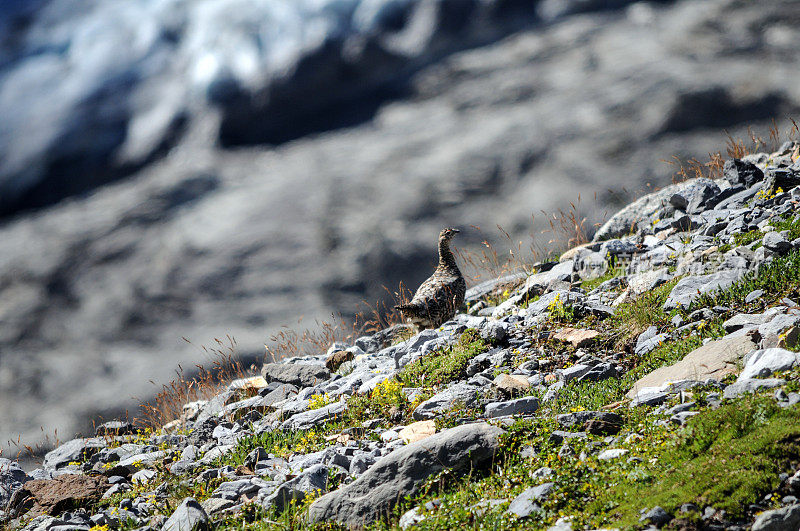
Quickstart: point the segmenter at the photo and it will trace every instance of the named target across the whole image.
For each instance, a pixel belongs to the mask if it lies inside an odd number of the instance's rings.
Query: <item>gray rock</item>
[[[607,256],[629,256],[638,253],[640,249],[635,242],[627,239],[617,239],[611,240],[604,241],[600,247],[599,254],[604,257]]]
[[[764,511],[757,516],[752,527],[752,531],[786,531],[800,528],[800,504],[796,504],[777,509]]]
[[[528,488],[513,499],[506,512],[519,518],[524,518],[541,508],[536,502],[545,500],[554,487],[554,483],[550,482]]]
[[[481,337],[495,343],[501,342],[508,336],[510,331],[513,327],[508,323],[500,321],[489,321],[481,332]]]
[[[670,198],[679,188],[676,183],[665,187],[658,191],[644,196],[630,204],[615,214],[599,228],[592,240],[596,242],[619,237],[630,233],[637,223],[647,219],[660,210],[668,203]]]
[[[770,316],[763,314],[737,314],[724,322],[722,326],[729,333],[745,328],[749,328],[757,326],[769,320]]]
[[[547,312],[550,306],[557,299],[565,306],[577,305],[585,301],[586,297],[580,293],[562,290],[557,290],[543,295],[537,300],[529,304],[527,309],[529,315],[534,315],[543,314]]]
[[[602,363],[592,366],[588,371],[578,378],[578,382],[598,382],[610,378],[615,378],[619,374],[616,366],[611,363]]]
[[[224,482],[217,487],[212,493],[212,498],[220,498],[230,500],[236,502],[243,495],[255,493],[266,486],[266,482],[258,478],[248,478]]]
[[[640,356],[646,354],[657,348],[669,338],[669,334],[661,333],[648,338],[641,342],[641,335],[635,347],[635,355]]]
[[[734,158],[725,161],[723,169],[724,177],[732,184],[741,184],[748,188],[763,180],[765,174],[753,163]]]
[[[296,386],[289,384],[282,384],[277,387],[263,396],[261,401],[259,401],[257,405],[269,408],[278,402],[288,399],[297,394],[298,390]]]
[[[136,430],[132,423],[126,421],[112,420],[102,424],[96,428],[95,435],[99,436],[108,435],[112,436],[132,434],[136,432]]]
[[[704,178],[699,178],[681,184],[676,192],[670,198],[670,204],[675,208],[690,214],[696,214],[701,212],[709,206],[713,206],[711,201],[719,195],[720,190],[716,183],[710,179]]]
[[[678,282],[672,290],[664,305],[664,309],[669,310],[679,307],[688,307],[699,295],[712,293],[716,291],[725,289],[729,287],[743,275],[742,271],[736,270],[725,270],[705,275],[685,277]]]
[[[272,493],[263,500],[262,505],[267,508],[275,507],[278,511],[283,512],[290,501],[295,500],[300,501],[304,499],[306,495],[316,492],[324,492],[327,490],[328,472],[329,468],[319,463],[304,471],[296,477],[289,480],[282,484]]]
[[[369,453],[361,451],[357,451],[353,456],[350,463],[349,472],[351,476],[358,477],[369,469],[376,461],[376,457]]]
[[[661,404],[670,398],[671,393],[666,391],[643,391],[636,394],[634,399],[631,401],[630,406],[632,408],[644,405],[645,406],[655,406]]]
[[[611,424],[621,424],[623,420],[621,416],[613,412],[599,411],[579,411],[579,412],[560,414],[555,417],[560,426],[569,429],[582,426],[587,422],[591,420],[599,420]]]
[[[477,423],[460,426],[441,432],[397,450],[380,460],[361,476],[351,483],[314,501],[310,507],[308,515],[311,523],[332,520],[347,526],[362,526],[370,523],[385,514],[400,500],[415,493],[423,480],[444,469],[462,470],[471,466],[481,466],[491,459],[498,448],[499,437],[504,431],[484,423]]]
[[[580,378],[591,370],[591,366],[579,363],[562,370],[561,369],[560,374],[565,383],[567,383],[572,380]]]
[[[458,383],[436,394],[429,399],[419,404],[413,413],[414,420],[422,420],[434,418],[450,410],[457,404],[471,406],[475,404],[477,399],[477,393],[482,388],[463,383]]]
[[[524,286],[517,290],[517,292],[495,308],[491,314],[495,317],[501,317],[515,306],[543,293],[554,283],[567,282],[571,280],[575,266],[575,261],[570,259],[559,263],[546,271],[542,271],[529,276],[526,280]],[[540,313],[536,311],[532,313]]]
[[[672,520],[672,516],[668,513],[663,508],[659,506],[655,506],[643,515],[640,519],[641,522],[645,522],[653,524],[660,527],[666,524]]]
[[[208,515],[212,515],[219,512],[230,508],[236,505],[233,501],[227,499],[211,497],[200,503],[204,510]]]
[[[100,449],[107,446],[102,438],[94,438],[80,439],[72,439],[46,454],[43,463],[44,468],[49,469],[56,469],[64,466],[71,462],[80,462],[89,457]]]
[[[25,482],[34,479],[27,475],[23,469],[19,467],[18,463],[5,458],[0,458],[0,511],[5,510],[8,506],[8,504],[15,492],[21,488]]]
[[[604,461],[617,459],[623,456],[630,451],[626,449],[615,448],[602,450],[597,456],[598,460]]]
[[[261,375],[269,382],[279,382],[292,385],[299,388],[310,387],[326,381],[331,377],[330,371],[323,366],[310,364],[298,363],[289,364],[281,363],[267,363],[262,366]]]
[[[533,413],[539,408],[539,402],[537,398],[533,397],[526,397],[502,402],[493,402],[486,405],[485,412],[488,418],[492,418],[509,415],[521,415]]]
[[[329,447],[319,451],[308,454],[291,456],[289,463],[292,473],[298,474],[319,464],[342,466],[344,468],[349,468],[349,459],[345,456],[338,452],[336,448]]]
[[[170,472],[174,475],[181,475],[186,474],[191,472],[199,466],[195,461],[188,459],[181,459],[176,461],[169,465]]]
[[[201,407],[199,412],[195,421],[195,426],[201,426],[207,423],[208,419],[213,419],[225,410],[226,405],[231,399],[235,393],[229,390],[225,390],[211,398]],[[206,427],[197,437],[205,437],[211,433],[216,425],[216,418],[211,426],[209,431]],[[202,441],[193,438],[194,433],[190,435],[190,441],[196,444]]]
[[[558,380],[548,386],[547,390],[542,398],[542,402],[545,403],[549,402],[557,398],[559,394],[559,392],[563,389],[565,384],[563,380]]]
[[[800,185],[800,171],[789,168],[768,168],[766,171],[766,177],[763,185],[765,190],[776,191],[780,188],[785,192],[794,188]]]
[[[570,432],[558,430],[554,430],[548,438],[548,442],[557,445],[562,444],[564,441],[572,439],[587,439],[588,437],[587,433],[583,432]]]
[[[763,243],[764,247],[779,254],[784,254],[792,249],[792,244],[784,236],[779,233],[774,231],[770,231],[765,234],[763,238]]]
[[[726,387],[723,393],[723,397],[727,399],[735,398],[746,393],[752,393],[762,389],[766,389],[778,387],[785,384],[787,382],[782,379],[738,379],[736,382]]]
[[[576,269],[581,279],[584,280],[594,279],[600,277],[605,274],[608,268],[608,263],[605,255],[600,252],[593,252],[580,258],[576,263]]]
[[[122,475],[126,476],[134,473],[141,469],[153,466],[162,461],[167,454],[166,451],[159,450],[157,451],[149,452],[133,455],[125,459],[122,459],[111,468],[106,471],[106,475]]]
[[[560,517],[553,525],[547,528],[547,531],[573,531],[572,520],[568,517]]]
[[[410,528],[420,523],[425,519],[425,515],[420,514],[420,510],[419,506],[405,512],[398,521],[398,525],[401,529],[405,530]]]
[[[163,526],[160,531],[193,531],[209,528],[209,519],[207,513],[203,508],[195,499],[188,497],[183,500]]]
[[[764,378],[769,376],[778,371],[789,370],[800,364],[800,354],[780,348],[770,348],[756,351],[747,357],[745,365],[740,374],[739,379]]]
[[[317,409],[306,411],[293,415],[282,423],[281,429],[292,429],[296,430],[307,429],[330,419],[343,412],[347,407],[347,402],[335,402]]]
[[[635,348],[637,348],[645,342],[656,336],[658,333],[658,327],[651,325],[646,329],[638,336]]]
[[[523,271],[511,274],[499,276],[499,277],[483,281],[467,290],[465,296],[465,301],[468,302],[476,301],[482,297],[491,293],[499,287],[505,286],[511,284],[511,285],[523,282],[528,277]]]

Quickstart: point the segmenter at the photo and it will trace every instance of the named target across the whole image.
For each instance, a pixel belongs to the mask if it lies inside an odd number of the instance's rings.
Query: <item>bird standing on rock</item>
[[[453,254],[450,248],[450,241],[459,230],[452,228],[444,228],[439,235],[439,262],[432,276],[422,283],[409,303],[395,306],[409,321],[420,329],[429,328],[436,328],[453,317],[458,309],[464,303],[466,288],[466,282],[457,265]]]

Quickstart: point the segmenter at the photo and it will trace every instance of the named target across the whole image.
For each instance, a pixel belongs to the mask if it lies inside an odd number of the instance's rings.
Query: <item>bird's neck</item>
[[[441,239],[439,242],[439,267],[442,268],[453,269],[458,270],[454,255],[450,249],[449,241],[445,239]]]

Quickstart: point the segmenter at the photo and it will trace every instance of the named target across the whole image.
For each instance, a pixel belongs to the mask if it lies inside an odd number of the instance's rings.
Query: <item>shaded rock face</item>
[[[732,135],[797,109],[800,52],[787,34],[800,9],[794,2],[745,3],[723,0],[652,3],[604,2],[570,3],[602,11],[576,14],[552,9],[519,15],[528,2],[392,2],[399,10],[366,11],[368,2],[336,2],[347,9],[321,14],[319,39],[308,43],[290,33],[285,59],[252,48],[252,35],[236,36],[242,16],[259,28],[290,28],[273,24],[267,7],[239,9],[239,3],[172,3],[85,4],[67,11],[67,1],[52,1],[0,45],[0,150],[3,211],[43,204],[49,207],[5,218],[0,228],[0,403],[15,404],[0,411],[0,440],[23,433],[23,442],[36,442],[42,425],[71,437],[97,412],[108,418],[159,390],[148,382],[169,380],[179,363],[188,368],[206,360],[196,347],[228,334],[235,337],[247,364],[262,357],[264,341],[282,325],[325,319],[332,311],[348,313],[386,294],[380,286],[418,285],[436,263],[435,236],[443,226],[461,226],[464,245],[477,244],[486,237],[466,227],[503,225],[515,240],[528,237],[531,212],[550,211],[598,191],[598,203],[584,208],[590,225],[626,202],[606,190],[670,182],[664,154],[703,158],[725,141],[717,123],[692,118],[686,106],[699,100],[711,116],[725,116]],[[258,127],[289,94],[298,94],[297,115],[277,117],[270,128],[295,120],[300,129],[282,139]],[[339,109],[351,126],[337,129],[301,121]],[[324,87],[325,113],[314,108],[302,84]],[[531,20],[539,22],[497,42],[494,37]],[[68,63],[76,68],[49,81],[42,77]],[[446,6],[465,6],[466,20],[445,13]],[[493,42],[447,56],[447,51],[489,40]],[[92,191],[54,204],[54,200],[78,190]],[[343,93],[359,104],[339,107]],[[220,35],[220,44],[208,43],[204,35]],[[64,31],[39,31],[47,24]],[[98,34],[74,28],[98,27]],[[341,76],[353,66],[355,77]]]

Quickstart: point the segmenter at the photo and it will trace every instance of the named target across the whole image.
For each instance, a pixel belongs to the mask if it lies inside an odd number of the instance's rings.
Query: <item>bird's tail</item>
[[[405,304],[396,305],[395,304],[394,309],[402,312],[404,311],[411,310],[415,308],[415,306],[409,303]]]

